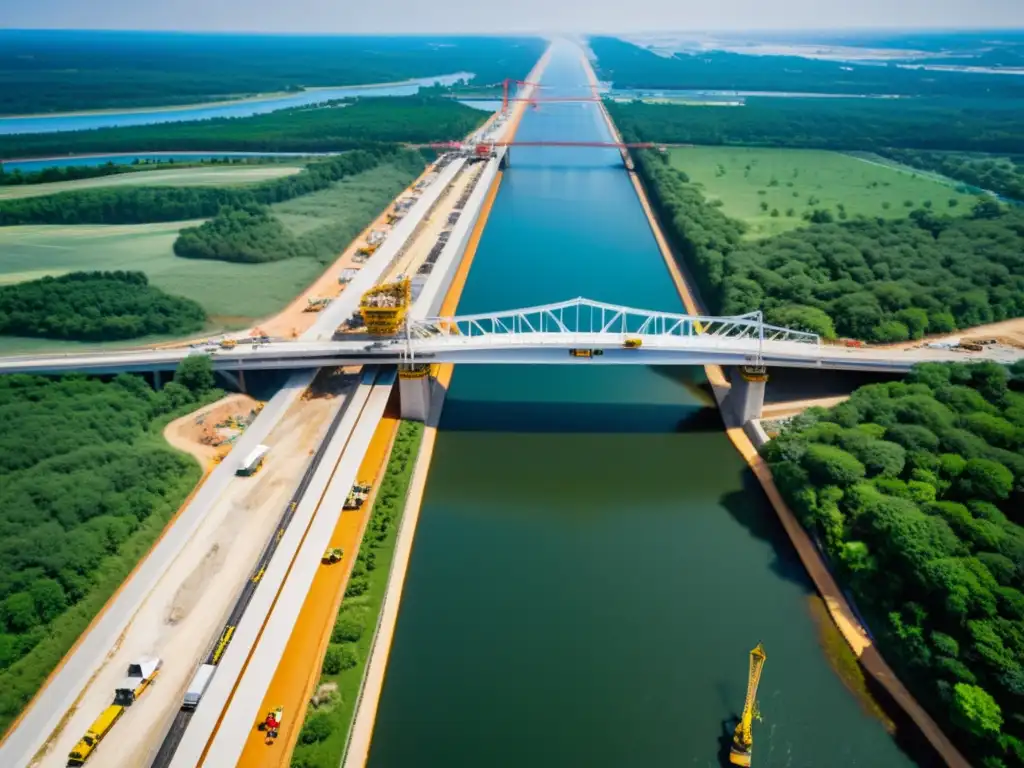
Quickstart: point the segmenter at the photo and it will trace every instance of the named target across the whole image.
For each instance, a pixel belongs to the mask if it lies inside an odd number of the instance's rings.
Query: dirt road
[[[232,416],[243,417],[248,414],[258,405],[258,401],[247,395],[241,394],[231,394],[206,407],[175,420],[168,424],[163,434],[168,443],[179,450],[193,455],[204,468],[212,461],[219,448],[202,442],[204,426],[217,424]]]
[[[298,400],[264,442],[272,448],[265,468],[253,478],[234,478],[194,536],[149,595],[103,666],[98,670],[60,734],[51,742],[49,751],[32,765],[64,767],[69,750],[113,697],[113,692],[132,659],[149,654],[163,658],[163,666],[155,684],[133,705],[89,761],[89,768],[117,768],[147,765],[160,744],[196,666],[214,638],[280,516],[324,430],[344,397]]]

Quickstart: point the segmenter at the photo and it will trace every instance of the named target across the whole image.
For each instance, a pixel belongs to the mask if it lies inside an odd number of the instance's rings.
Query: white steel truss
[[[415,356],[416,339],[436,340],[440,337],[457,337],[462,340],[492,338],[496,341],[530,341],[529,337],[539,340],[542,335],[555,342],[554,335],[569,335],[593,339],[595,335],[643,339],[653,337],[695,337],[694,340],[757,340],[757,356],[756,365],[760,365],[764,342],[791,342],[820,345],[820,337],[816,334],[766,324],[760,311],[734,316],[723,317],[681,314],[640,309],[599,302],[580,297],[562,302],[520,309],[470,315],[431,318],[409,322],[405,331],[410,358]]]

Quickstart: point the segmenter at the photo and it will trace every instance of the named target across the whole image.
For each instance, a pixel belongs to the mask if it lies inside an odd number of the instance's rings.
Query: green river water
[[[713,766],[721,764],[723,724],[743,707],[749,649],[762,640],[768,656],[758,698],[763,720],[755,725],[754,766],[914,766],[914,762],[832,671],[810,611],[813,589],[770,508],[700,389],[703,370],[586,365],[458,367],[443,413],[368,762],[373,766]],[[678,311],[682,307],[618,154],[609,149],[517,148],[488,222],[459,310],[464,313],[511,308],[582,296],[634,306]],[[608,140],[598,111],[593,104],[557,104],[526,114],[518,139]],[[552,94],[580,93],[587,82],[575,48],[559,46],[542,80]]]

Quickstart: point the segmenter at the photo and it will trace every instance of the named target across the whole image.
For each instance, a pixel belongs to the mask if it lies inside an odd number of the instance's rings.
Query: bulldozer
[[[344,554],[342,548],[328,548],[325,552],[322,558],[322,564],[327,565],[331,565],[340,562]]]

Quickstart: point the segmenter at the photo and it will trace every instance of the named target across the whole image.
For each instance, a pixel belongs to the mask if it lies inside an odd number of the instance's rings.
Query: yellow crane
[[[740,721],[735,730],[729,756],[730,763],[739,766],[751,766],[753,742],[752,731],[752,722],[755,717],[759,718],[756,702],[756,696],[759,682],[766,656],[763,644],[759,643],[750,653],[748,683],[744,706]]]

